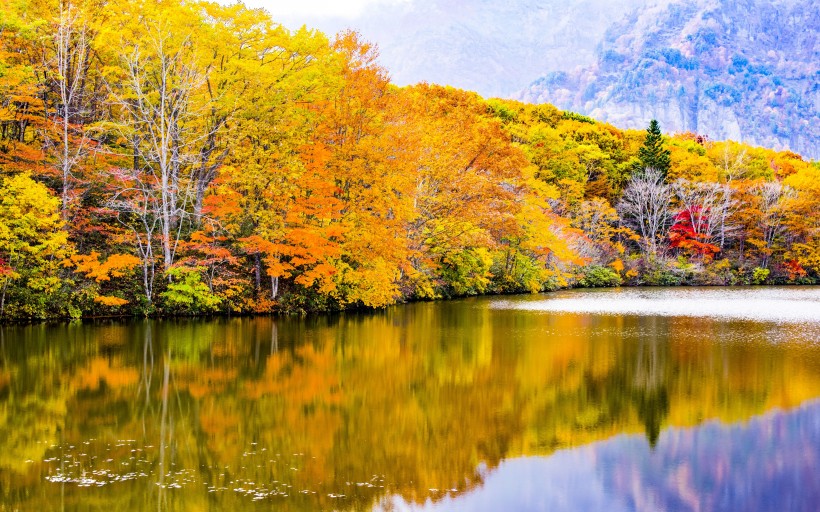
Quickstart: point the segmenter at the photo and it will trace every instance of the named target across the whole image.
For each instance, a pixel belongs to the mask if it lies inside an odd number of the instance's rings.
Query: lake
[[[820,287],[579,290],[529,296],[491,297],[404,305],[377,312],[286,318],[243,318],[113,321],[0,327],[0,510],[381,510],[655,511],[659,510],[808,511],[820,507]]]

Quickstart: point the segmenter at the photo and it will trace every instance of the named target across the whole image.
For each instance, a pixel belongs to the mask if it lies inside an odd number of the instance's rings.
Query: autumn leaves
[[[608,282],[640,282],[647,254],[712,261],[728,257],[737,276],[755,267],[774,267],[774,276],[817,278],[816,168],[794,155],[719,143],[702,143],[686,135],[666,140],[654,129],[650,155],[643,132],[624,131],[550,106],[482,99],[473,93],[425,84],[397,89],[377,62],[377,49],[350,31],[333,38],[305,29],[290,33],[259,10],[171,0],[112,3],[27,0],[0,7],[2,67],[0,73],[0,187],[37,194],[25,228],[9,205],[0,216],[0,280],[6,317],[42,317],[86,314],[302,311],[384,306],[405,300],[497,292],[539,291],[583,281],[584,266],[609,269]],[[648,156],[661,158],[665,173],[654,181],[665,194],[654,225],[629,208]],[[42,244],[32,267],[49,285],[21,272],[22,253]]]
[[[107,6],[103,14],[92,3],[46,3],[6,7],[2,15],[29,29],[25,38],[5,40],[4,52],[14,52],[19,44],[52,57],[37,63],[19,56],[10,62],[23,72],[35,64],[40,71],[27,79],[42,99],[37,130],[28,130],[8,155],[3,174],[11,176],[27,168],[53,191],[67,225],[52,229],[54,236],[71,235],[60,250],[67,263],[51,274],[61,285],[60,301],[53,297],[35,316],[59,315],[66,300],[84,313],[257,311],[333,309],[350,306],[380,307],[409,298],[430,298],[498,290],[541,289],[553,272],[548,256],[561,251],[562,242],[552,232],[547,199],[553,192],[528,174],[528,162],[484,102],[475,94],[428,85],[399,89],[390,84],[385,70],[376,65],[377,50],[353,33],[342,33],[329,42],[323,34],[305,30],[289,33],[264,14],[237,6],[150,1]],[[6,279],[6,285],[24,289],[28,282]],[[19,155],[31,150],[38,152],[28,163]]]

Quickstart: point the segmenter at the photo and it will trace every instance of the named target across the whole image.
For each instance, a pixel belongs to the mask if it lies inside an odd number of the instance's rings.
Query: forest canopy
[[[176,0],[105,1],[11,0],[0,5],[0,319],[136,314],[188,314],[334,310],[355,307],[381,307],[402,301],[491,293],[536,292],[570,286],[815,283],[820,279],[820,166],[793,153],[711,140],[696,134],[661,135],[656,122],[646,131],[625,130],[549,106],[481,98],[475,93],[427,84],[396,88],[377,61],[377,48],[352,31],[330,36],[306,28],[290,32],[260,9]]]

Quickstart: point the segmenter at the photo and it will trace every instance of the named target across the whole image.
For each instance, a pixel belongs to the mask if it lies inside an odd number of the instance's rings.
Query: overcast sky
[[[361,15],[367,7],[372,7],[378,4],[389,4],[408,3],[412,0],[245,0],[245,5],[252,7],[263,7],[271,13],[274,19],[286,19],[290,22],[296,22],[302,25],[317,18],[328,17],[338,17],[352,19]],[[221,3],[233,3],[232,0],[220,0]]]

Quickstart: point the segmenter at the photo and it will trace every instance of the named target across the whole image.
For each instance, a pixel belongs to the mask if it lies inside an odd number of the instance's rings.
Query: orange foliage
[[[128,303],[129,301],[118,297],[110,296],[98,296],[94,298],[94,302],[107,306],[113,307],[117,307],[122,306]]]
[[[123,277],[129,272],[141,264],[140,259],[134,256],[125,254],[115,254],[111,255],[104,261],[99,261],[100,253],[96,252],[86,255],[73,255],[64,264],[69,267],[74,267],[76,272],[84,274],[87,278],[94,279],[97,283],[111,280],[111,278]]]

